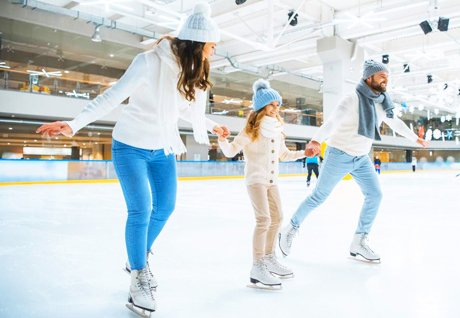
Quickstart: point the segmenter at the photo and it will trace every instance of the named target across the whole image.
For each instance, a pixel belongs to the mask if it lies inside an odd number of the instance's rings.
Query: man
[[[382,194],[377,176],[369,155],[373,140],[380,140],[379,129],[382,121],[399,134],[426,148],[427,142],[416,135],[399,119],[393,115],[393,104],[386,91],[388,80],[388,71],[384,64],[372,60],[368,60],[364,62],[363,76],[353,93],[342,100],[328,119],[319,129],[307,146],[307,156],[319,154],[321,142],[327,140],[328,146],[322,168],[321,174],[314,190],[300,205],[292,217],[288,226],[282,230],[279,236],[279,245],[282,252],[285,256],[289,255],[293,239],[305,217],[312,211],[324,202],[337,184],[344,176],[350,173],[358,184],[365,197],[358,224],[350,248],[350,255],[355,257],[359,255],[369,261],[380,261],[380,256],[369,247],[367,237],[375,218],[382,199]]]

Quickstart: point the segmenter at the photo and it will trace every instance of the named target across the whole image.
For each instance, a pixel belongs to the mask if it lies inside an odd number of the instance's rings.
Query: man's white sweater
[[[352,156],[358,156],[367,155],[370,151],[374,140],[358,134],[359,120],[359,98],[355,92],[342,100],[325,123],[321,126],[312,139],[320,143],[326,141],[328,145],[341,150]],[[388,118],[381,104],[375,104],[377,115],[379,128],[382,121],[399,134],[415,142],[417,141],[418,137],[404,122],[395,116],[392,118]]]

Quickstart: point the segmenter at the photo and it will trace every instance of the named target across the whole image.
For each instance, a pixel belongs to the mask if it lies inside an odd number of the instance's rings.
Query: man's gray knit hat
[[[387,73],[389,72],[386,66],[382,63],[372,60],[366,60],[363,65],[363,79],[366,79],[370,77],[374,74],[378,72],[383,71]]]

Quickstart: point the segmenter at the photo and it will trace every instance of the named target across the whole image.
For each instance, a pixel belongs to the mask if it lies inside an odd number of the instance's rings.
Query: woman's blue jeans
[[[315,189],[300,205],[291,219],[291,223],[294,227],[298,228],[308,214],[325,201],[339,181],[347,174],[350,173],[359,185],[364,196],[364,202],[359,219],[358,225],[355,233],[369,233],[378,211],[382,198],[382,194],[378,178],[373,165],[368,155],[358,156],[352,156],[338,149],[329,146],[326,151],[326,154]]]
[[[125,232],[125,237],[128,256],[131,269],[136,270],[145,268],[147,254],[175,207],[177,187],[176,160],[174,155],[165,155],[163,149],[149,150],[133,147],[117,141],[113,139],[112,150],[112,159],[126,202],[128,213]]]

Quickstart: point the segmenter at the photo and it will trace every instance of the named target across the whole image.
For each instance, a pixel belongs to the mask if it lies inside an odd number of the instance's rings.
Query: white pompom
[[[194,8],[193,13],[194,14],[200,13],[204,15],[205,16],[209,17],[211,14],[211,8],[209,4],[204,2],[199,2],[201,3],[197,3]]]
[[[268,89],[270,88],[270,84],[267,80],[263,79],[259,79],[253,83],[253,89],[254,93],[261,89]]]

